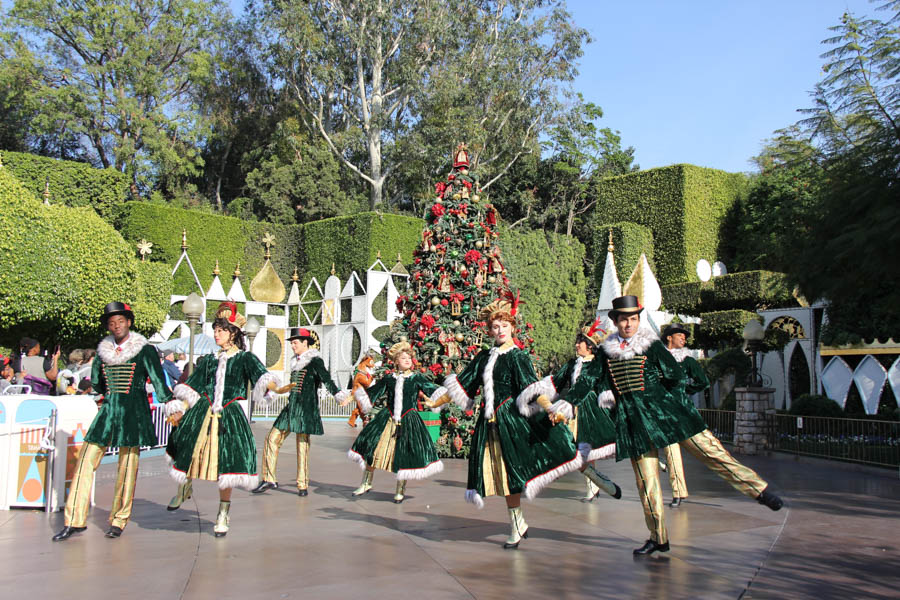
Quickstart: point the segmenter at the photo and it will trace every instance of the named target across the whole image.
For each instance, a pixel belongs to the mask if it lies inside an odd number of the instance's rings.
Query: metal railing
[[[168,441],[169,435],[172,430],[172,426],[166,421],[165,406],[158,404],[150,405],[151,413],[151,418],[158,441],[155,446],[145,446],[140,449],[145,450],[152,448],[166,447]],[[118,447],[108,447],[106,454],[108,456],[113,456],[118,455]]]
[[[352,411],[354,404],[352,402],[346,406],[340,406],[333,396],[329,395],[328,396],[319,398],[319,408],[321,417],[349,417]],[[283,394],[278,396],[264,408],[254,403],[253,418],[267,419],[277,417],[282,410],[287,405],[289,394]]]
[[[892,467],[900,467],[900,422],[875,420],[784,415],[776,415],[770,439],[770,447],[778,451],[837,460]]]
[[[726,443],[734,443],[735,415],[735,411],[708,409],[698,409],[708,427],[719,440]]]

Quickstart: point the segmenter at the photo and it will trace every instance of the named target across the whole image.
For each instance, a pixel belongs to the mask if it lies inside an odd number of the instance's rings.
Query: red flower
[[[478,262],[482,258],[482,254],[477,250],[472,250],[467,251],[464,258],[466,263],[471,264]]]
[[[431,207],[431,212],[434,217],[441,217],[445,212],[445,208],[442,204],[436,203]]]
[[[454,424],[458,423],[458,419],[456,417],[450,416],[448,419],[449,422],[453,424]]]
[[[439,182],[435,184],[435,192],[438,196],[442,195],[444,191],[446,188],[446,184],[442,182]]]
[[[421,319],[421,324],[423,327],[430,328],[434,325],[435,321],[434,317],[429,314],[424,314]]]
[[[472,183],[469,181],[463,180],[463,184],[466,188],[471,189],[472,189]]]
[[[438,363],[433,363],[429,368],[433,373],[435,375],[440,375],[442,374],[444,369],[442,365]]]
[[[529,329],[534,329],[534,325],[531,323],[526,322],[526,328]]]
[[[447,299],[441,299],[440,304],[445,307],[448,306],[449,303]]]
[[[473,416],[474,412],[473,410],[467,410],[463,413],[468,417],[469,417]]]
[[[455,180],[455,175],[453,174],[451,174],[447,176],[448,181],[452,181]]]
[[[520,349],[524,349],[525,344],[524,343],[521,339],[516,338],[513,340],[515,345]]]

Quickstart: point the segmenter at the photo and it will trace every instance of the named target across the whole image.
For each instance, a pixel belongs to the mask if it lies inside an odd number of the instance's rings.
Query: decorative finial
[[[398,252],[398,256],[397,259],[398,263],[402,263],[402,259],[401,254],[402,253]]]
[[[609,229],[608,240],[608,252],[614,252],[613,237],[613,229],[611,228]]]
[[[336,274],[335,267],[335,263],[333,262],[331,270],[331,275],[335,275]]]
[[[49,197],[50,199],[50,190],[49,177],[45,177],[45,186],[43,194],[44,202],[45,205],[49,206],[50,204]]]
[[[187,229],[183,228],[182,233],[182,243],[181,247],[183,251],[187,249],[188,245],[186,239],[186,230]]]
[[[142,238],[138,243],[137,246],[142,262],[144,262],[146,255],[152,254],[152,248],[153,244],[145,239]]]
[[[291,277],[292,281],[296,282],[299,281],[298,268],[295,266],[293,273]]]
[[[213,271],[214,276],[219,276],[221,272],[220,270],[219,261],[220,260],[216,259],[215,267]]]
[[[377,252],[376,258],[379,260],[381,260],[381,255],[380,248]]]
[[[233,275],[236,278],[240,277],[241,272],[239,267],[240,265],[240,261],[237,261],[235,269]]]
[[[267,259],[271,258],[270,250],[270,246],[274,245],[275,239],[268,231],[264,235],[262,240],[266,248],[265,257]]]

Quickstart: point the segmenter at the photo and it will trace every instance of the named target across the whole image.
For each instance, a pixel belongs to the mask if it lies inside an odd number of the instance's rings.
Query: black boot
[[[308,490],[305,488],[302,488],[298,489],[298,495],[302,497],[304,497],[308,495]]]
[[[262,481],[258,486],[250,492],[254,494],[259,494],[264,492],[270,489],[277,489],[278,487],[277,482]]]
[[[108,538],[117,538],[121,536],[123,529],[117,526],[111,526],[104,535]]]
[[[682,498],[678,497],[673,497],[673,499],[669,504],[669,506],[673,508],[677,508],[681,505],[682,501]]]
[[[61,530],[54,536],[53,535],[52,541],[62,541],[67,539],[73,535],[73,534],[82,532],[86,530],[86,527],[74,527],[66,526]]]
[[[650,555],[655,552],[669,552],[669,543],[667,542],[660,544],[651,540],[647,540],[643,546],[633,551],[633,555]]]
[[[764,505],[774,511],[777,511],[781,509],[784,503],[782,499],[770,491],[768,486],[760,495],[757,499],[759,503]]]

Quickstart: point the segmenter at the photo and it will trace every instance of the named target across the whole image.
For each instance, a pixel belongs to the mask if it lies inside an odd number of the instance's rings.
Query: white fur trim
[[[351,449],[350,448],[347,455],[349,459],[357,463],[362,470],[365,470],[367,466],[366,462],[363,456]]]
[[[614,393],[610,390],[606,390],[599,394],[597,399],[599,407],[606,409],[612,409],[616,404]]]
[[[270,383],[279,383],[279,379],[277,375],[271,372],[267,372],[260,376],[253,388],[251,397],[255,405],[261,408],[267,407],[275,396],[268,388]]]
[[[291,365],[290,367],[291,371],[299,371],[306,367],[313,358],[321,356],[320,352],[316,349],[312,348],[300,355],[294,355],[291,360]]]
[[[258,486],[259,479],[257,474],[225,474],[218,477],[218,489],[223,490],[233,488],[240,488],[249,491]]]
[[[196,404],[200,397],[198,393],[186,384],[177,384],[173,389],[173,395],[174,399],[181,400],[190,408]]]
[[[219,355],[215,377],[214,390],[214,401],[211,409],[214,414],[220,413],[223,409],[224,399],[224,390],[227,368],[227,363],[230,357],[226,351],[222,351]]]
[[[466,502],[474,504],[478,509],[482,509],[484,506],[483,498],[476,490],[472,489],[467,489],[465,493],[465,500]]]
[[[527,417],[536,414],[543,409],[532,400],[541,395],[547,396],[552,401],[556,399],[558,395],[551,376],[547,376],[526,387],[517,397],[516,402],[520,414]]]
[[[348,388],[344,390],[340,390],[334,397],[337,402],[342,406],[348,403],[352,393]]]
[[[570,460],[544,473],[533,478],[526,483],[524,494],[525,498],[530,500],[535,498],[540,492],[545,487],[561,476],[580,469],[583,464],[583,458],[581,454],[576,452],[575,456]]]
[[[677,362],[681,363],[687,357],[692,355],[691,350],[686,347],[681,348],[672,348],[668,349]]]
[[[401,469],[397,472],[396,477],[399,480],[421,480],[431,476],[442,472],[444,468],[442,461],[438,460],[422,468],[410,469]]]
[[[578,443],[578,451],[581,455],[585,464],[589,463],[595,460],[605,459],[613,457],[616,455],[616,443],[611,443],[598,448],[592,448],[588,443]]]
[[[463,410],[471,410],[474,404],[473,400],[469,398],[466,392],[458,381],[456,374],[452,374],[444,380],[444,384],[451,398],[456,405]]]
[[[130,332],[128,337],[121,345],[117,345],[113,336],[106,336],[98,345],[97,350],[97,354],[104,364],[115,365],[122,364],[129,361],[136,356],[148,342],[146,338],[140,334],[135,332]],[[116,353],[116,347],[121,347],[123,351]]]
[[[401,421],[403,410],[403,389],[405,380],[410,374],[394,374],[395,381],[394,394],[392,410],[392,418],[397,424]]]
[[[550,412],[552,414],[561,413],[567,420],[571,420],[574,416],[574,409],[571,403],[565,400],[559,400],[550,406]]]
[[[177,414],[186,412],[189,407],[185,401],[181,400],[176,398],[176,399],[171,400],[165,404],[165,415],[167,418]]]
[[[171,459],[167,454],[167,459],[170,463],[169,469],[169,473],[173,480],[180,485],[184,484],[188,479],[185,472],[181,471],[177,469],[172,465]]]
[[[444,396],[449,395],[449,391],[446,387],[442,386],[437,389],[432,394],[429,398],[429,402],[433,403],[436,402]],[[443,405],[437,407],[428,409],[430,410],[439,412],[443,409]]]
[[[148,383],[145,384],[145,390],[147,394],[152,394],[156,391],[155,390],[152,384],[148,382]]]
[[[483,389],[484,413],[485,419],[491,419],[494,414],[494,406],[495,400],[493,376],[493,370],[497,360],[501,352],[500,347],[496,346],[490,349],[490,354],[482,375],[483,383]]]
[[[581,373],[584,362],[584,358],[580,356],[576,358],[571,377],[571,385],[573,386],[576,384],[577,380]]]
[[[643,328],[639,328],[635,335],[630,340],[625,340],[616,333],[611,334],[602,344],[604,351],[609,358],[616,360],[627,360],[643,354],[649,349],[653,342],[658,341],[658,338],[654,332]],[[621,343],[625,342],[625,349],[621,348]]]
[[[367,415],[372,409],[372,405],[371,400],[366,390],[363,386],[359,386],[352,392],[354,398],[357,402],[362,413]]]

